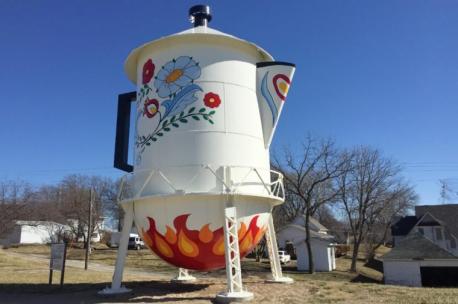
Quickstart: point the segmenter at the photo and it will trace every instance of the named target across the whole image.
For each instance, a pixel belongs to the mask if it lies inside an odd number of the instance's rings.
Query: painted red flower
[[[212,108],[216,108],[217,107],[221,104],[221,101],[220,96],[212,92],[208,92],[210,93],[205,94],[204,98],[204,102],[205,106]]]
[[[158,100],[154,99],[146,99],[145,103],[144,104],[144,110],[143,114],[150,118],[154,117],[158,112],[159,110],[159,104]]]
[[[143,68],[142,81],[143,84],[146,84],[150,82],[154,74],[155,69],[155,65],[153,63],[151,59],[150,59],[144,64]]]

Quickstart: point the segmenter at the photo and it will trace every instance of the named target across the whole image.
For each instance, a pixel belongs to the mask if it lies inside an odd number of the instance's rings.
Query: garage
[[[386,284],[419,287],[423,286],[428,287],[458,287],[458,257],[438,246],[420,234],[415,233],[409,236],[401,242],[388,253],[382,257],[384,270],[384,280]]]
[[[420,267],[420,270],[422,286],[427,287],[458,287],[458,267]]]

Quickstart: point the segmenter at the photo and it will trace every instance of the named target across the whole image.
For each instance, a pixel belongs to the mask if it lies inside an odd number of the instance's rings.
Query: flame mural
[[[149,223],[149,227],[148,231],[142,230],[142,236],[145,243],[154,253],[167,262],[178,267],[189,269],[205,271],[217,269],[225,267],[225,253],[224,234],[223,227],[212,231],[209,223],[202,226],[200,230],[191,230],[187,228],[186,223],[190,214],[186,214],[178,216],[174,220],[174,229],[167,225],[165,234],[162,234],[157,231],[155,222],[153,218],[148,217]],[[257,226],[258,215],[252,217],[248,226],[243,221],[240,225],[238,232],[240,255],[242,258],[253,249],[261,239],[267,228]]]

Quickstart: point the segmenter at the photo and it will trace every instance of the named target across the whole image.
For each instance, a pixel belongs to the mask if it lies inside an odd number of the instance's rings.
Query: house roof
[[[381,258],[384,260],[410,259],[414,260],[431,259],[458,259],[458,258],[447,251],[438,246],[420,234],[418,233],[413,233],[407,237],[403,240],[395,247]]]
[[[330,231],[326,227],[322,225],[319,221],[312,217],[309,217],[309,219],[310,229],[314,231]],[[292,221],[291,225],[292,224],[300,226],[305,226],[305,216],[303,215],[297,217]]]
[[[416,225],[419,226],[446,226],[446,223],[442,221],[439,220],[430,213],[428,212],[423,215],[424,216],[419,217],[419,220]]]
[[[406,216],[401,218],[395,223],[395,224],[391,226],[392,234],[394,236],[404,236],[408,234],[418,221],[418,218],[415,216]]]
[[[335,237],[326,233],[321,232],[321,233],[312,229],[310,229],[310,234],[312,239],[314,239],[329,242],[331,243],[335,241]],[[300,238],[296,240],[296,243],[304,241],[306,237],[304,225],[299,225],[294,222],[291,222],[293,223],[287,225],[279,231],[277,232],[279,233],[283,233],[288,230],[291,229],[296,229],[302,232],[303,232],[303,237]]]
[[[333,235],[326,234],[320,233],[313,231],[311,231],[311,237],[317,239],[333,242],[335,238]],[[305,231],[305,228],[304,229]]]
[[[67,225],[51,221],[28,221],[19,220],[15,222],[17,223],[16,224],[21,226],[23,225],[36,226],[40,225],[44,226],[51,225],[63,226],[67,226]]]
[[[435,218],[443,225],[445,225],[452,234],[456,237],[458,237],[458,204],[446,204],[442,205],[426,205],[416,206],[415,209],[416,217],[421,218],[424,214],[429,213]]]

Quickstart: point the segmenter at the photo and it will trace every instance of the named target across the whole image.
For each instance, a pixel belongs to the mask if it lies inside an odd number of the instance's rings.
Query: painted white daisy
[[[155,78],[154,84],[157,93],[159,97],[163,98],[168,97],[174,94],[184,87],[191,83],[201,75],[201,69],[198,63],[188,56],[181,56],[167,63],[160,69]]]

